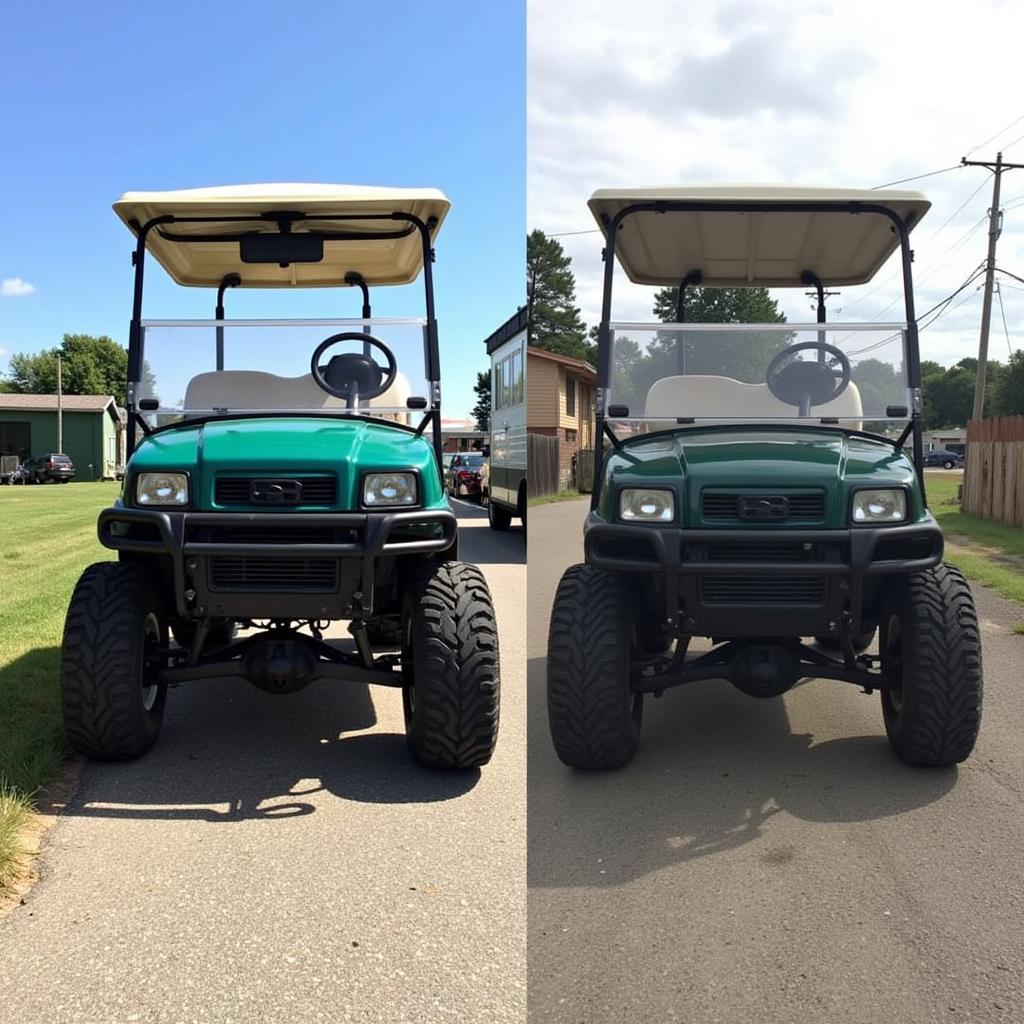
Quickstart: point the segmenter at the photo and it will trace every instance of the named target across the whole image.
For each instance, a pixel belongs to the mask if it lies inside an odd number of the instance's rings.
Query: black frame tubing
[[[433,419],[432,441],[439,470],[443,470],[441,422],[440,360],[432,272],[434,253],[431,235],[438,222],[432,217],[425,221],[412,214],[401,211],[376,214],[310,214],[288,211],[269,211],[264,213],[231,217],[177,217],[169,214],[152,218],[143,224],[133,221],[130,226],[136,233],[136,244],[133,254],[134,280],[132,314],[129,331],[128,376],[126,391],[128,456],[135,450],[137,438],[135,383],[139,380],[143,361],[142,314],[146,244],[150,231],[168,224],[246,224],[275,223],[284,234],[298,221],[336,222],[397,221],[409,225],[403,230],[387,231],[314,232],[326,240],[394,240],[418,231],[421,237],[426,315],[424,362],[430,393],[428,400]],[[161,231],[164,238],[185,243],[240,241],[246,232],[205,235],[175,235]]]
[[[603,438],[605,431],[605,409],[611,373],[610,321],[615,261],[615,248],[618,229],[626,218],[637,213],[653,213],[658,214],[696,212],[744,213],[796,213],[821,212],[881,215],[892,223],[899,239],[905,302],[907,378],[913,401],[910,425],[913,435],[913,459],[924,501],[927,506],[924,481],[919,340],[914,301],[909,232],[913,222],[906,222],[888,206],[858,201],[813,203],[731,202],[700,202],[680,200],[655,200],[631,204],[621,209],[610,218],[603,218],[605,237],[602,306],[598,337],[596,435]],[[597,510],[602,487],[603,445],[597,444],[594,455],[594,485],[591,495],[591,510]]]

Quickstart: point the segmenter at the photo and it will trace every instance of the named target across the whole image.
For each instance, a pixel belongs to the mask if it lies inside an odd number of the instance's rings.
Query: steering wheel
[[[311,358],[311,373],[318,386],[329,394],[347,401],[350,408],[360,399],[370,399],[385,393],[395,381],[397,374],[397,364],[394,354],[386,344],[372,335],[360,332],[342,332],[328,337],[317,346]],[[338,343],[357,341],[376,348],[386,357],[387,365],[383,369],[368,353],[346,353],[334,356],[322,367],[319,362],[322,355],[330,347]]]
[[[770,362],[766,372],[766,383],[772,394],[786,404],[797,406],[801,417],[809,416],[811,407],[826,404],[841,395],[850,383],[851,369],[849,358],[839,349],[823,342],[811,341],[792,345],[777,353]],[[818,360],[798,360],[786,362],[792,355],[805,350],[815,350],[821,354]]]

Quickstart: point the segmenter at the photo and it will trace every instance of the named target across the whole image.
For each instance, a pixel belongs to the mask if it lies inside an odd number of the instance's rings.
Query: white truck
[[[490,453],[486,492],[480,496],[487,505],[490,528],[497,530],[508,530],[513,516],[519,516],[525,532],[526,522],[526,484],[527,462],[526,395],[527,309],[523,307],[488,338],[486,344],[491,363]]]

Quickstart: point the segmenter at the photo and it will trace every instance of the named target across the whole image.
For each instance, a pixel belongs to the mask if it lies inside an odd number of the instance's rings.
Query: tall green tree
[[[1024,415],[1024,351],[1017,350],[1011,354],[1007,364],[1003,366],[992,389],[992,415],[1000,416],[1011,415]]]
[[[68,394],[106,394],[121,396],[124,390],[127,372],[127,352],[107,335],[97,337],[79,334],[65,334],[61,346],[32,354],[20,353],[10,356],[8,376],[5,383],[11,391],[18,393],[54,393],[57,388],[57,355],[62,356],[62,390]]]
[[[697,323],[784,323],[786,318],[767,289],[759,287],[739,288],[687,287],[684,297],[684,318],[686,322]],[[674,322],[677,318],[678,287],[664,287],[656,293],[654,303],[654,315],[663,322]]]
[[[590,361],[594,358],[594,348],[586,341],[587,331],[576,304],[575,280],[571,267],[571,257],[566,255],[560,242],[537,228],[527,236],[527,261],[528,341],[529,345],[567,356]]]
[[[476,429],[484,432],[489,431],[489,424],[491,405],[491,370],[477,373],[477,380],[473,388],[477,400],[472,412],[475,421]]]

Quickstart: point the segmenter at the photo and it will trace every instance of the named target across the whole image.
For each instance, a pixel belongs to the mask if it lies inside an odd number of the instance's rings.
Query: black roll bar
[[[162,229],[168,224],[244,224],[275,223],[283,230],[289,230],[296,221],[308,220],[343,223],[387,220],[404,223],[407,227],[390,231],[361,231],[316,232],[326,240],[391,240],[403,238],[418,230],[421,238],[426,315],[424,359],[430,393],[428,400],[433,417],[432,441],[439,470],[443,470],[441,422],[440,360],[432,272],[434,253],[431,239],[438,222],[434,216],[424,221],[413,214],[404,212],[353,214],[305,214],[301,212],[268,211],[263,213],[230,217],[161,215],[142,223],[132,220],[129,225],[136,233],[136,244],[132,257],[134,276],[132,315],[129,331],[128,378],[126,390],[127,428],[127,447],[129,456],[136,446],[138,409],[134,383],[139,380],[144,357],[141,327],[146,246],[149,233],[157,228],[164,239],[185,243],[240,241],[248,232],[207,235],[199,234],[173,234]],[[364,296],[364,319],[368,318],[369,302],[365,282],[357,275],[362,285]],[[218,310],[222,310],[223,281],[218,293]],[[351,270],[346,276],[346,284],[358,283],[348,280]]]
[[[881,215],[891,222],[899,238],[905,303],[907,378],[912,397],[910,428],[913,436],[913,458],[923,497],[926,503],[923,456],[920,353],[913,292],[912,267],[913,252],[910,248],[909,231],[913,221],[905,221],[886,205],[858,201],[805,203],[795,202],[777,203],[760,201],[740,202],[700,202],[684,200],[655,200],[630,204],[617,211],[612,217],[603,217],[606,244],[603,253],[604,265],[601,316],[598,333],[596,436],[603,439],[605,431],[605,409],[611,374],[612,359],[610,330],[615,248],[618,230],[625,219],[637,213],[711,212],[732,213],[797,213],[820,212]],[[591,510],[597,510],[602,485],[603,447],[599,442],[594,449],[594,484],[591,494]],[[819,322],[824,322],[823,284],[819,293]],[[681,285],[679,304],[683,303]]]

